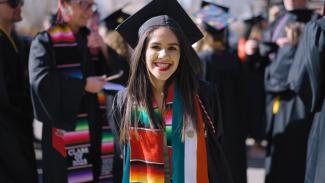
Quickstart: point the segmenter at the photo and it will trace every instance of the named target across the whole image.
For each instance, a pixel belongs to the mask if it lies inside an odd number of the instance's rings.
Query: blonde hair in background
[[[105,35],[104,40],[105,43],[112,48],[121,56],[129,60],[130,57],[130,53],[128,45],[126,42],[118,32],[113,30],[108,30]]]
[[[291,23],[290,23],[286,26],[285,30],[287,35],[287,37],[291,43],[292,45],[297,46],[297,45],[299,41],[300,36],[304,27],[304,24],[303,23],[293,22]]]

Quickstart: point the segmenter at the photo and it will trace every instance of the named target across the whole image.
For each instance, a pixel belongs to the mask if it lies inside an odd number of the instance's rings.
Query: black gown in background
[[[291,89],[298,93],[304,102],[309,113],[313,118],[312,126],[309,134],[307,154],[306,165],[305,183],[318,183],[325,182],[325,176],[324,172],[325,168],[325,107],[324,97],[325,87],[324,73],[325,69],[324,65],[325,57],[325,17],[315,22],[312,22],[306,25],[303,36],[299,45],[297,53],[292,67],[289,74],[289,79],[288,79]]]
[[[18,48],[16,53],[14,46],[10,41],[6,34],[0,29],[0,142],[1,146],[0,155],[0,182],[8,183],[29,182],[37,182],[36,164],[33,143],[33,137],[32,124],[33,120],[31,100],[29,93],[29,89],[27,69],[28,61],[28,44],[14,34],[11,35],[15,44]]]
[[[52,45],[53,41],[47,32],[43,32],[37,35],[32,43],[29,60],[30,81],[32,89],[31,93],[34,109],[35,116],[39,121],[43,122],[43,135],[42,139],[43,161],[43,181],[47,183],[68,182],[67,178],[69,173],[67,169],[68,164],[66,159],[56,147],[60,146],[60,142],[55,140],[60,135],[58,131],[52,131],[55,129],[62,129],[68,132],[75,130],[77,120],[77,116],[81,111],[87,114],[89,132],[90,142],[90,150],[80,155],[82,160],[79,162],[77,154],[71,156],[75,158],[76,163],[80,163],[85,161],[84,158],[88,157],[87,160],[92,166],[91,170],[94,181],[97,181],[101,173],[101,149],[102,125],[98,119],[98,104],[97,95],[85,92],[85,78],[96,75],[94,67],[94,62],[89,58],[89,54],[87,46],[87,30],[83,28],[78,33],[74,35],[76,40],[77,46],[72,45],[60,50],[59,46],[56,47]],[[79,63],[83,79],[77,78],[67,75],[62,74],[58,66],[66,62],[73,64]]]
[[[236,59],[234,55],[229,51],[212,52],[208,51],[204,51],[198,54],[205,67],[205,76],[202,78],[216,85],[219,91],[224,133],[222,143],[223,148],[235,183],[245,183],[247,178],[246,175],[246,151],[245,140],[247,136],[247,126],[242,118],[243,113],[242,106],[242,93],[241,76],[240,78],[241,70],[240,63]]]
[[[319,19],[319,15],[315,14],[312,10],[303,9],[290,11],[286,13],[273,23],[264,35],[264,43],[260,48],[265,59],[268,59],[270,64],[266,67],[264,80],[266,96],[266,130],[268,143],[266,159],[266,183],[303,182],[305,170],[305,160],[307,145],[307,141],[310,125],[310,120],[307,115],[305,107],[300,97],[295,94],[289,87],[287,80],[289,71],[296,52],[297,48],[291,45],[286,45],[282,47],[277,47],[275,41],[282,37],[286,37],[285,27],[292,22],[306,23],[311,20]]]

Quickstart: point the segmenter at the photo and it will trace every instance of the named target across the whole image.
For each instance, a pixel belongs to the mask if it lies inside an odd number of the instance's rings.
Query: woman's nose
[[[159,51],[159,53],[158,57],[160,58],[164,58],[168,56],[168,54],[166,50],[167,49],[163,49]]]

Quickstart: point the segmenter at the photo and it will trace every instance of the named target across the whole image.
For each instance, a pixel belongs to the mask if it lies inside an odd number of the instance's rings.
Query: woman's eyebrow
[[[167,45],[172,46],[179,46],[179,43],[170,43]],[[161,45],[161,43],[159,42],[152,42],[149,44]]]

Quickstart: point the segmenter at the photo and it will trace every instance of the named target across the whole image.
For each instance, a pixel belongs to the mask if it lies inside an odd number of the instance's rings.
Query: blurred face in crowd
[[[180,49],[179,42],[175,34],[167,27],[161,27],[156,29],[150,34],[148,42],[146,49],[145,56],[147,70],[148,70],[152,80],[153,84],[158,83],[163,83],[170,78],[172,74],[176,71],[180,61]]]
[[[12,1],[4,0],[0,0],[0,22],[8,24],[9,23],[13,23],[18,22],[22,20],[21,13],[21,8],[23,5],[23,1],[19,0],[10,0]]]
[[[298,9],[302,9],[306,8],[307,0],[283,0],[284,4],[285,7],[287,11],[295,10]]]
[[[87,22],[92,15],[93,13],[93,9],[95,5],[94,2],[94,0],[72,0],[68,1],[64,1],[63,6],[64,7],[62,13],[69,17],[68,21],[69,23],[70,24],[75,26],[78,27],[86,26],[87,24]]]

